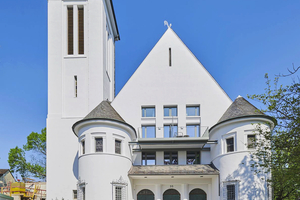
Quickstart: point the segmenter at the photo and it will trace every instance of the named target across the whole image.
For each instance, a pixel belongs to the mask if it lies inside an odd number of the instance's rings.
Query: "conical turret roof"
[[[240,96],[238,96],[235,100],[230,106],[219,120],[218,123],[229,120],[230,119],[242,117],[247,116],[259,115],[263,116],[267,116],[250,103],[247,100]]]
[[[92,110],[83,120],[92,119],[109,119],[118,121],[126,123],[124,119],[118,114],[116,110],[112,107],[110,102],[108,101],[102,101],[99,105]]]

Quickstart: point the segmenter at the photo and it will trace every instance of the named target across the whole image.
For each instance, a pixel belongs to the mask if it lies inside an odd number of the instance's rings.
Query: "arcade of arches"
[[[207,200],[207,196],[205,192],[202,190],[198,188],[194,189],[189,193],[189,200]],[[180,200],[180,194],[177,190],[173,189],[167,189],[163,194],[163,200]],[[142,189],[137,195],[137,200],[153,200],[155,199],[155,195],[154,194],[151,190],[146,189]]]

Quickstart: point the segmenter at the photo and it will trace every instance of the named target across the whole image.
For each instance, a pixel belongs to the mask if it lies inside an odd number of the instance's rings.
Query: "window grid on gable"
[[[175,106],[165,106],[164,109],[164,116],[167,117],[177,116],[177,107]]]
[[[200,116],[200,106],[186,106],[186,115],[189,116]]]
[[[155,107],[142,107],[142,117],[155,117]]]
[[[142,126],[142,138],[155,138],[156,136],[156,130],[154,125],[150,125],[148,126]]]

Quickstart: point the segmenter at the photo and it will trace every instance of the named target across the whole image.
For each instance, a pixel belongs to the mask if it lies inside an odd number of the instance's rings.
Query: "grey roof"
[[[128,171],[129,176],[140,175],[218,175],[219,171],[212,166],[210,165],[154,165],[150,166],[132,166],[129,172]]]
[[[126,123],[125,121],[117,112],[111,105],[109,101],[102,101],[99,105],[92,110],[83,120],[90,119],[109,119],[118,121]]]
[[[235,100],[226,111],[220,119],[217,124],[221,122],[226,121],[230,119],[242,117],[247,116],[259,115],[264,116],[268,116],[259,110],[245,99],[242,97],[240,96],[235,99]]]
[[[8,171],[10,170],[8,169],[0,169],[0,176],[1,176],[7,172]]]

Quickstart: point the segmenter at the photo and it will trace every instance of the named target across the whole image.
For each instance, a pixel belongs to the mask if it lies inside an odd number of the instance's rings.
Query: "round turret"
[[[263,129],[272,129],[274,125],[273,118],[270,117],[261,112],[255,107],[242,97],[239,96],[226,111],[217,124],[210,128],[210,140],[217,141],[217,144],[211,144],[211,156],[212,162],[220,171],[221,195],[226,197],[229,190],[242,199],[247,199],[249,195],[258,199],[268,199],[268,188],[265,180],[270,175],[266,174],[255,174],[251,167],[251,151],[255,151],[255,140],[258,136],[256,131],[256,127],[259,123]]]
[[[79,148],[78,153],[78,198],[82,200],[84,195],[86,199],[96,199],[100,197],[103,199],[111,199],[113,197],[120,195],[125,195],[127,191],[131,191],[128,176],[128,172],[132,165],[132,156],[129,145],[129,142],[136,139],[136,134],[134,129],[121,118],[108,101],[104,101],[100,104],[83,119],[77,122],[73,126],[73,131],[78,137]]]

